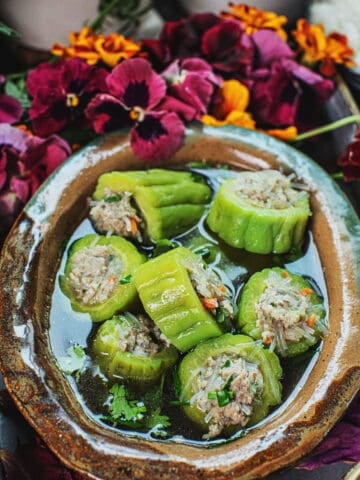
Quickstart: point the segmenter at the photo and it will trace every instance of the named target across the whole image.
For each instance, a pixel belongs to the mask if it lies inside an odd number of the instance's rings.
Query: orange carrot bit
[[[137,232],[138,230],[138,227],[136,219],[134,217],[130,217],[131,231],[131,232],[134,236]]]
[[[272,338],[271,336],[267,336],[264,341],[263,343],[266,345],[270,345],[272,342]]]
[[[310,288],[302,288],[304,289],[300,290],[300,294],[303,296],[306,296],[313,293],[313,290]]]
[[[107,281],[109,282],[113,282],[117,280],[116,276],[115,275],[111,275],[107,277]]]
[[[308,327],[312,328],[314,326],[316,319],[316,318],[315,314],[313,314],[307,319],[306,323],[308,326]]]
[[[206,298],[202,299],[202,303],[205,308],[209,310],[210,310],[214,309],[218,307],[218,302],[217,298],[213,297],[215,298]]]
[[[226,289],[224,285],[220,285],[219,288],[219,289],[221,292],[225,292]]]
[[[282,275],[283,278],[285,278],[289,277],[289,272],[285,270],[284,270],[281,275]]]

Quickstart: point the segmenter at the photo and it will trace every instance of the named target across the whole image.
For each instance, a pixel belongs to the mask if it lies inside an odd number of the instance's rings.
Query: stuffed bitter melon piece
[[[88,312],[93,321],[101,321],[112,317],[115,313],[125,310],[137,297],[136,290],[131,278],[133,271],[145,261],[145,257],[138,252],[134,245],[122,238],[114,236],[106,237],[94,234],[89,234],[75,241],[70,247],[64,273],[60,278],[60,285],[63,292],[69,297],[73,310],[81,312]]]
[[[254,172],[242,172],[237,174],[236,178],[224,181],[216,195],[208,215],[207,222],[211,230],[219,235],[225,242],[234,247],[244,249],[250,252],[263,254],[274,253],[280,254],[288,252],[291,248],[301,246],[308,218],[310,214],[309,200],[307,192],[294,189],[291,185],[291,177],[287,177],[274,170],[266,170]]]
[[[210,439],[221,434],[229,435],[246,426],[255,424],[267,415],[271,407],[280,403],[282,388],[280,382],[282,371],[278,358],[275,353],[264,349],[249,336],[226,334],[217,338],[209,340],[200,344],[183,358],[178,369],[178,375],[180,383],[180,398],[185,414],[205,432],[203,439]]]
[[[265,269],[251,276],[242,291],[239,304],[238,325],[244,333],[255,339],[259,339],[267,346],[282,356],[293,356],[303,352],[316,343],[326,331],[325,320],[325,310],[322,300],[314,291],[310,284],[302,276],[288,272],[285,268],[274,267]]]
[[[95,360],[104,374],[113,382],[123,382],[134,383],[143,385],[158,381],[163,373],[176,363],[178,355],[176,349],[172,346],[168,345],[162,340],[160,332],[146,315],[135,316],[127,312],[107,320],[99,327],[92,346],[92,350]]]
[[[230,321],[234,314],[234,308],[231,297],[231,293],[220,278],[209,268],[208,269],[200,257],[184,247],[178,247],[150,260],[136,271],[134,275],[134,282],[145,310],[168,340],[181,351],[186,351],[206,339],[220,335],[230,328]]]
[[[195,176],[190,172],[185,172],[157,169],[143,171],[113,172],[100,175],[93,198],[90,216],[96,229],[102,233],[110,230],[118,235],[134,238],[140,242],[145,236],[154,241],[176,235],[182,232],[195,224],[203,214],[205,204],[209,201],[211,194],[210,188],[199,176]]]

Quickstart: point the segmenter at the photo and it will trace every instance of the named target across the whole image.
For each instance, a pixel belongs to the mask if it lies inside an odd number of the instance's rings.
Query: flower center
[[[79,104],[79,98],[76,94],[72,93],[68,93],[66,96],[66,106],[72,108],[77,107]]]
[[[145,113],[144,110],[140,107],[138,106],[136,106],[132,108],[129,113],[130,119],[134,121],[140,121],[140,122],[144,120]]]

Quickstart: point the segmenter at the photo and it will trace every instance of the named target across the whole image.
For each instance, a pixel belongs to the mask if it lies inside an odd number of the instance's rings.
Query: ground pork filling
[[[311,296],[312,290],[309,288],[300,289],[292,283],[290,275],[286,272],[281,273],[271,271],[266,281],[266,287],[255,306],[257,318],[256,325],[261,331],[262,340],[264,344],[269,345],[270,349],[279,351],[282,355],[286,355],[288,348],[287,341],[299,341],[305,338],[315,343],[315,327],[322,332],[325,328],[320,321],[320,315],[321,305],[313,305],[311,301]]]
[[[205,421],[209,427],[208,433],[202,436],[205,440],[218,436],[226,427],[237,425],[242,427],[246,426],[253,411],[254,406],[261,396],[263,389],[263,376],[257,364],[248,361],[234,354],[223,354],[216,357],[209,357],[206,364],[198,370],[193,378],[196,393],[190,398],[190,404],[200,409],[205,415]]]
[[[116,327],[118,331],[119,340],[118,345],[119,349],[124,352],[130,352],[136,355],[145,357],[154,355],[158,353],[167,346],[167,345],[162,336],[160,331],[147,316],[141,314],[137,316],[128,313],[122,317],[122,323],[117,323]]]
[[[124,237],[134,239],[138,241],[142,241],[142,232],[144,229],[144,223],[132,203],[132,194],[129,192],[115,193],[106,188],[103,200],[97,201],[90,201],[90,217],[95,228],[100,233],[115,234]]]
[[[188,259],[183,262],[184,265],[188,270],[191,282],[204,307],[214,315],[219,323],[223,322],[226,319],[232,320],[234,316],[234,307],[230,290],[226,287],[219,276],[211,269],[204,266],[201,257],[200,257],[195,261]]]
[[[123,265],[117,253],[111,246],[99,245],[94,245],[82,249],[75,253],[71,260],[71,270],[69,274],[69,283],[76,299],[82,303],[88,305],[93,305],[104,302],[111,297],[119,285],[119,281],[123,276]]]
[[[256,172],[247,172],[242,174],[235,191],[236,194],[250,204],[257,207],[272,209],[284,209],[292,207],[299,201],[301,197],[309,195],[304,191],[295,190],[292,186],[293,176],[286,177],[279,172],[274,170],[267,170]]]

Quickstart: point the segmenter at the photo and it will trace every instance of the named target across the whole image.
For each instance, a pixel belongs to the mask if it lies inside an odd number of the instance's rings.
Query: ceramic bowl
[[[10,233],[3,250],[0,267],[0,364],[6,386],[22,414],[64,464],[92,478],[113,479],[155,479],[173,480],[196,479],[219,480],[260,478],[299,459],[317,445],[344,412],[360,385],[359,331],[360,293],[360,223],[351,206],[332,180],[309,158],[282,143],[260,133],[233,128],[206,128],[187,130],[186,143],[171,161],[172,165],[205,160],[223,163],[239,168],[254,169],[280,168],[292,171],[307,184],[311,193],[312,218],[310,227],[318,250],[326,284],[329,309],[328,321],[329,331],[322,343],[319,353],[288,399],[260,424],[250,429],[245,437],[210,449],[187,444],[141,439],[122,434],[96,423],[78,403],[66,376],[58,369],[49,343],[49,307],[63,245],[86,214],[86,200],[93,190],[100,173],[117,169],[140,168],[145,166],[131,154],[128,134],[116,134],[103,138],[75,154],[50,177],[27,206]]]

